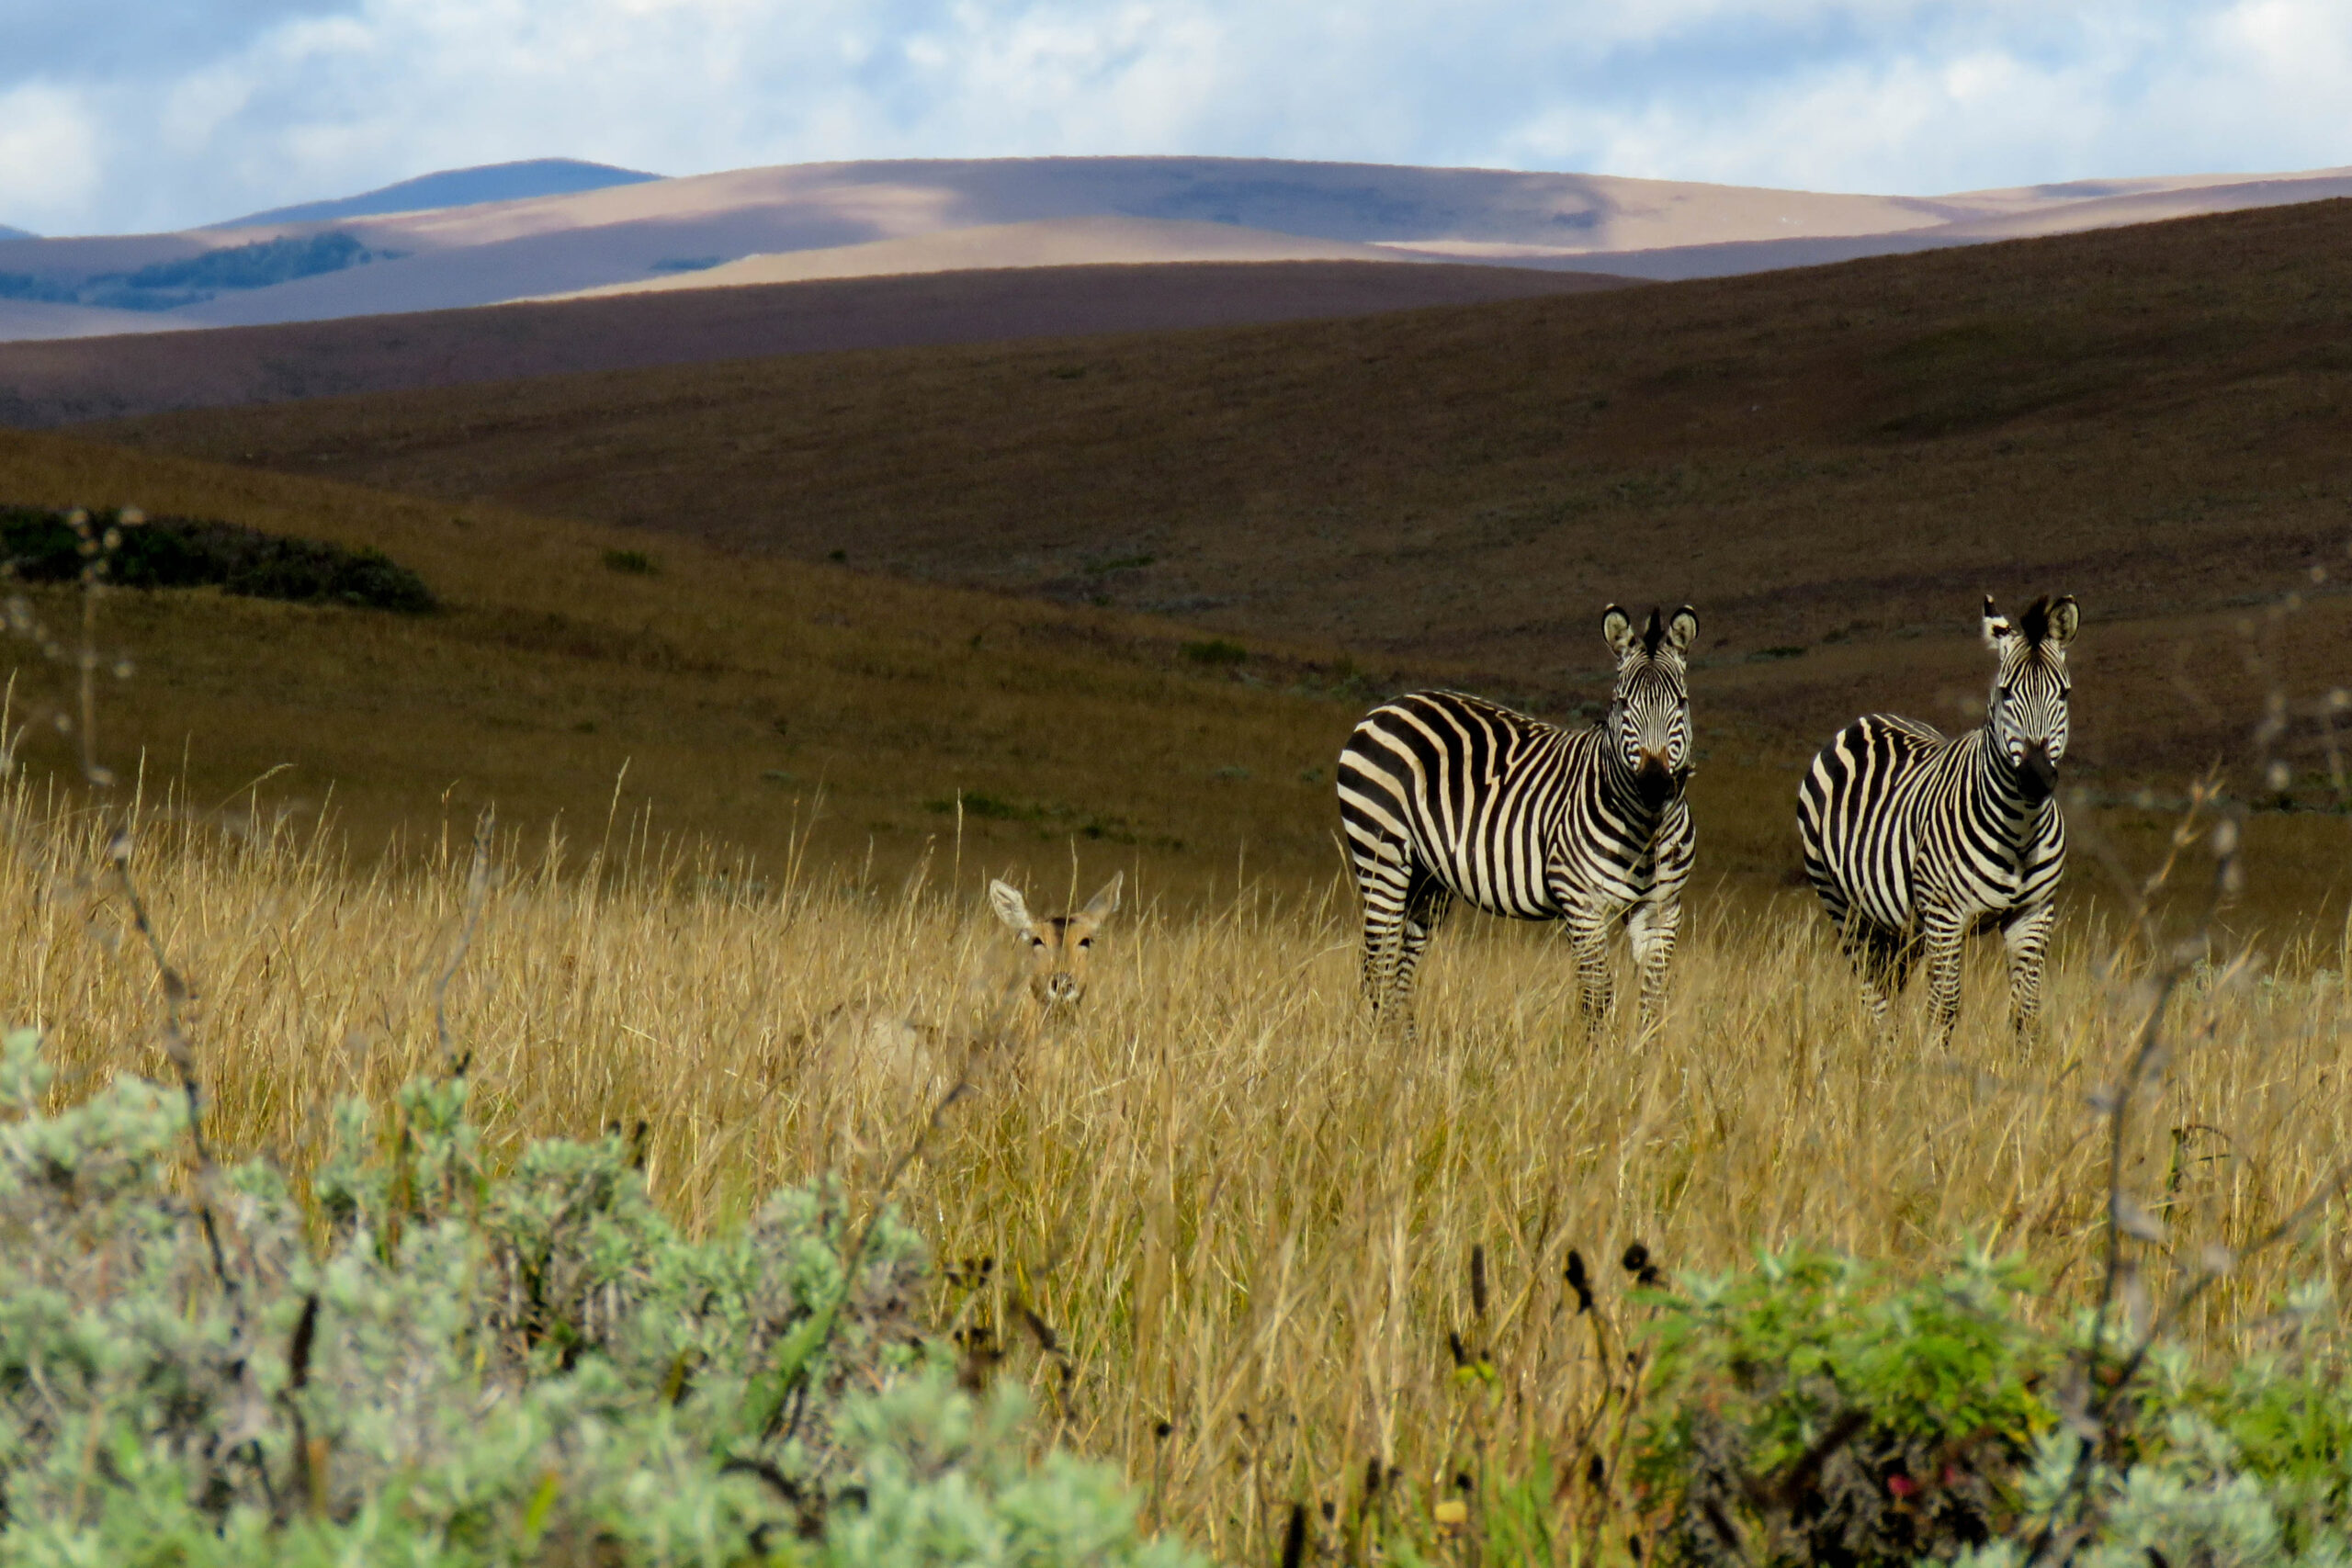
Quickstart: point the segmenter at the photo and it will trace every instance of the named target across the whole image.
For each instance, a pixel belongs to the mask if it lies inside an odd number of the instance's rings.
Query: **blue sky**
[[[371,187],[438,168],[560,154],[681,175],[764,164],[864,157],[1181,152],[1498,166],[1913,194],[2126,175],[2301,169],[2352,164],[2352,0],[0,0],[0,221],[54,234],[176,227]]]

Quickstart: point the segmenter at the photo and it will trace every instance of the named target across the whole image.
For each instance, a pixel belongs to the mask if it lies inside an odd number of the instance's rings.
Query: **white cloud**
[[[1623,174],[1918,193],[2103,175],[2303,167],[2352,162],[2352,8],[2336,0],[202,0],[251,23],[110,75],[77,56],[38,84],[0,75],[0,95],[45,94],[3,122],[29,155],[0,157],[0,220],[43,228],[174,225],[366,187],[440,167],[563,153],[675,173],[829,158],[1174,152],[1577,168]]]
[[[42,231],[83,209],[101,175],[95,118],[80,95],[67,88],[38,81],[0,88],[0,220]]]
[[[1709,94],[1667,92],[1546,106],[1496,140],[1498,161],[1554,166],[1573,164],[1620,174],[1905,194],[1928,194],[2106,175],[2298,170],[2352,162],[2352,9],[2310,0],[2256,0],[2234,6],[2180,7],[2167,18],[2122,3],[2046,13],[2042,23],[1986,27],[1982,14],[1920,28],[1890,47],[1804,59]]]

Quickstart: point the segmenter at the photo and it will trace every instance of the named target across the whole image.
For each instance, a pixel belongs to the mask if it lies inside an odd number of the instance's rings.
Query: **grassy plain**
[[[283,825],[228,833],[147,805],[132,864],[164,950],[194,985],[193,1033],[215,1143],[305,1166],[319,1153],[332,1100],[467,1057],[493,1144],[644,1123],[645,1172],[658,1199],[690,1225],[708,1225],[772,1184],[834,1168],[865,1203],[915,1139],[943,1075],[967,1066],[978,1092],[948,1109],[894,1192],[944,1264],[930,1307],[985,1373],[1033,1380],[1063,1439],[1119,1461],[1148,1497],[1151,1522],[1178,1527],[1227,1561],[1272,1561],[1294,1503],[1328,1547],[1363,1520],[1367,1465],[1382,1466],[1384,1506],[1425,1520],[1457,1476],[1521,1474],[1546,1448],[1566,1476],[1552,1507],[1629,1524],[1632,1500],[1583,1482],[1604,1368],[1562,1275],[1571,1247],[1591,1263],[1607,1334],[1636,1328],[1617,1257],[1637,1240],[1671,1272],[1721,1270],[1792,1239],[1922,1263],[1973,1245],[2033,1258],[2061,1314],[2090,1289],[2104,1233],[2106,1123],[2090,1104],[2134,1046],[2149,953],[2078,917],[2061,928],[2045,1036],[2019,1044],[2001,1027],[1989,954],[1973,964],[1962,1032],[1949,1057],[1926,1054],[1915,1028],[1879,1043],[1809,909],[1718,904],[1690,933],[1662,1039],[1645,1046],[1577,1023],[1570,966],[1547,931],[1466,921],[1435,944],[1416,1051],[1373,1032],[1357,1008],[1345,893],[1240,898],[1114,922],[1080,1013],[1047,1023],[991,1010],[1012,955],[949,847],[923,877],[885,889],[815,870],[759,894],[617,840],[603,867],[561,864],[530,837],[500,839],[470,919],[465,844],[422,863],[355,864]],[[2346,933],[2332,929],[2233,971],[2220,951],[2173,1004],[2174,1053],[2127,1123],[2124,1184],[2165,1236],[2136,1253],[2153,1291],[2210,1243],[2243,1247],[2324,1186],[2346,1145]],[[11,1020],[43,1025],[70,1085],[124,1069],[164,1077],[155,976],[93,841],[91,815],[17,788],[0,868],[0,991]],[[2191,1342],[2221,1355],[2254,1347],[2282,1287],[2309,1279],[2351,1283],[2340,1224],[2297,1246],[2248,1257],[2188,1326]],[[932,1055],[910,1068],[819,1046],[827,1015],[847,1004],[937,1026]]]

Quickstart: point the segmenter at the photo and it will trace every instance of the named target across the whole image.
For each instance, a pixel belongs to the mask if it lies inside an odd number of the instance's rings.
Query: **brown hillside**
[[[38,434],[0,432],[0,495],[32,503],[131,504],[381,550],[423,574],[445,607],[423,617],[231,597],[211,590],[107,592],[99,605],[102,664],[127,654],[132,672],[99,688],[98,758],[205,808],[243,810],[248,787],[306,833],[324,812],[365,858],[400,833],[412,851],[466,829],[482,804],[533,840],[558,826],[579,858],[609,836],[616,850],[647,836],[751,853],[771,884],[796,857],[892,884],[932,847],[940,871],[954,862],[961,792],[964,869],[1018,867],[1052,898],[1072,876],[1125,867],[1146,892],[1233,888],[1235,874],[1322,878],[1332,867],[1329,764],[1363,693],[1329,690],[1295,661],[1188,659],[1182,627],[1114,611],[1054,606],[666,541],[616,570],[605,553],[647,544],[609,527],[419,500]],[[76,714],[71,670],[80,634],[75,590],[18,589],[60,650],[0,628],[0,686],[7,690],[6,732],[36,773],[71,774],[72,743],[51,721]]]
[[[2300,588],[2312,602],[2281,656],[2297,692],[2339,682],[2352,667],[2352,602],[2335,596],[2352,525],[2352,202],[2337,201],[1770,275],[1325,322],[1077,342],[808,356],[175,416],[91,431],[113,439],[427,493],[542,510],[900,574],[1182,615],[1228,634],[1340,644],[1368,661],[1487,670],[1486,684],[1540,697],[1587,689],[1599,663],[1590,622],[1600,602],[1693,602],[1706,622],[1701,698],[1759,761],[1793,761],[1854,712],[1893,706],[1953,724],[1982,692],[1976,595],[2072,591],[2086,604],[2077,753],[2090,777],[2167,784],[2242,745],[2258,696],[2233,635],[2244,607]]]
[[[1337,261],[1046,266],[656,291],[617,298],[514,304],[196,332],[151,331],[131,336],[0,344],[0,424],[28,428],[166,411],[452,385],[561,373],[693,364],[747,356],[1287,321],[1618,288],[1629,280],[1501,266]]]
[[[645,547],[644,535],[481,506],[463,507],[47,435],[0,433],[0,473],[15,500],[134,504],[384,550],[424,573],[446,608],[426,618],[300,606],[201,592],[110,592],[101,604],[99,648],[132,660],[132,675],[100,690],[98,754],[206,808],[256,800],[304,829],[326,813],[365,856],[393,836],[428,848],[488,802],[526,835],[555,826],[575,848],[667,836],[750,853],[771,880],[794,858],[890,882],[930,852],[954,860],[956,793],[965,797],[965,867],[1015,868],[1048,887],[1121,864],[1145,893],[1231,890],[1235,877],[1328,887],[1336,866],[1329,763],[1352,720],[1376,691],[1426,679],[1488,684],[1466,671],[1384,663],[1359,669],[1331,651],[1252,642],[1246,659],[1168,620],[908,583],[839,568],[718,550],[687,538],[654,542],[650,572],[613,570],[605,552]],[[1795,868],[1791,768],[1759,750],[1729,682],[1786,667],[1716,665],[1700,675],[1702,771],[1693,787],[1704,844],[1697,908],[1720,908],[1719,890],[1784,891]],[[2301,927],[2341,910],[2346,837],[2342,818],[2265,813],[2252,824],[2256,897],[2247,918]],[[10,733],[35,771],[67,771],[73,745],[49,721],[74,710],[69,670],[79,609],[70,590],[27,590],[29,609],[58,632],[62,662],[21,637],[0,637]],[[2166,813],[2121,805],[2073,818],[2142,868],[2159,852]],[[1591,704],[1606,688],[1589,678],[1523,700]],[[2077,897],[2109,886],[2086,867]]]

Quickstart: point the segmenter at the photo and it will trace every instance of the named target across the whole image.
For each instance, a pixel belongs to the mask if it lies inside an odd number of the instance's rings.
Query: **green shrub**
[[[641,549],[605,549],[602,558],[605,567],[616,572],[629,575],[653,575],[659,572],[658,563],[649,553]]]
[[[118,512],[90,513],[91,540],[114,539],[104,550],[107,581],[131,589],[164,589],[218,585],[233,594],[296,602],[324,602],[406,613],[430,613],[438,604],[418,574],[370,548],[350,549],[326,542],[283,537],[225,523],[183,518],[155,518],[135,526],[120,524]],[[85,537],[62,513],[23,507],[0,507],[0,557],[22,581],[63,582],[77,580],[87,558]]]
[[[1744,1561],[1759,1542],[1772,1560],[1906,1562],[1984,1541],[2016,1510],[2010,1481],[2053,1418],[2040,1392],[2060,1361],[2059,1349],[2024,1325],[2016,1309],[2031,1282],[2015,1268],[1979,1257],[1936,1280],[1900,1284],[1849,1258],[1800,1250],[1764,1257],[1754,1270],[1728,1279],[1687,1280],[1684,1295],[1664,1298],[1653,1332],[1657,1353],[1653,1394],[1661,1407],[1641,1465],[1650,1482],[1674,1499],[1669,1535],[1683,1560],[1703,1562]]]
[[[1190,1564],[1183,1548],[1137,1537],[1133,1506],[1110,1471],[1058,1455],[1032,1465],[1020,1392],[967,1395],[910,1315],[923,1261],[919,1241],[886,1212],[854,1247],[845,1202],[831,1186],[779,1191],[746,1226],[703,1242],[681,1236],[650,1203],[622,1140],[534,1142],[502,1173],[485,1165],[462,1078],[408,1084],[389,1109],[347,1100],[308,1200],[269,1162],[191,1168],[188,1098],[127,1077],[67,1110],[45,1111],[51,1075],[27,1031],[0,1057],[0,1562],[209,1564],[368,1562],[865,1563]]]
[[[2335,1359],[2312,1354],[2249,1359],[2207,1378],[2183,1350],[2156,1346],[2098,1419],[2082,1393],[2088,1323],[2045,1330],[2032,1322],[2035,1283],[2018,1266],[1977,1255],[1930,1279],[1909,1280],[1835,1255],[1792,1249],[1729,1279],[1685,1280],[1680,1293],[1653,1292],[1646,1423],[1636,1437],[1634,1471],[1656,1506],[1659,1543],[1669,1561],[1696,1563],[1970,1563],[1975,1568],[2021,1568],[2030,1561],[2130,1568],[2155,1564],[2352,1564],[2352,1393]],[[2283,1314],[2290,1321],[2315,1319],[2322,1298],[2308,1293]],[[2099,1380],[2111,1388],[2125,1359],[2109,1347]]]

